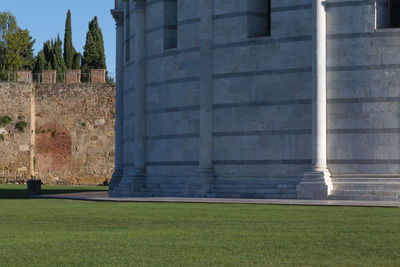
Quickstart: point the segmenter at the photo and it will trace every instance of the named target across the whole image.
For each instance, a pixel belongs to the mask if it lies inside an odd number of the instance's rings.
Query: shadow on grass
[[[55,187],[49,187],[43,186],[41,192],[42,195],[53,194],[80,193],[78,192],[88,192],[107,191],[108,187],[103,186],[93,187],[73,187],[69,186],[65,187],[61,186]],[[19,186],[10,186],[8,189],[7,186],[0,186],[0,199],[25,199],[30,198],[27,192],[26,184]]]
[[[26,189],[0,189],[0,199],[16,199],[29,198]]]

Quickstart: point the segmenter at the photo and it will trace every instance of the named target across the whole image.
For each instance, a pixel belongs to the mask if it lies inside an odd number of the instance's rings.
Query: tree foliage
[[[43,45],[43,50],[39,51],[35,59],[35,65],[34,63],[33,73],[35,74],[39,74],[44,70],[51,70],[53,69],[51,64],[52,56],[52,51],[53,41],[47,40]],[[34,76],[35,80],[39,78],[38,76]]]
[[[35,61],[33,73],[40,73],[44,70],[56,70],[58,74],[57,79],[58,82],[64,82],[64,77],[62,76],[66,70],[66,66],[62,54],[62,42],[59,36],[54,40],[49,40],[44,43],[43,48],[37,55]]]
[[[80,53],[78,52],[76,53],[75,54],[73,60],[72,69],[80,69],[81,67],[81,57],[82,57]]]
[[[53,42],[53,46],[51,48],[51,63],[52,69],[58,71],[56,72],[62,74],[66,72],[66,67],[62,54],[62,42],[59,36],[57,36],[57,39]]]
[[[64,74],[67,69],[82,69],[82,73],[90,73],[90,69],[106,69],[106,65],[103,35],[98,23],[98,18],[95,16],[89,24],[89,29],[86,36],[86,42],[83,55],[76,51],[73,45],[72,40],[71,11],[68,9],[65,26],[64,45],[59,36],[56,39],[47,41],[43,44],[43,48],[34,58],[33,51],[33,46],[35,42],[30,35],[29,29],[22,30],[18,26],[15,17],[9,12],[0,12],[0,75],[9,71],[27,70],[31,70],[35,73],[40,73],[44,70],[56,70],[58,74]],[[64,81],[63,76],[58,76],[56,81]]]
[[[71,14],[70,10],[68,10],[67,15],[65,27],[64,44],[64,52],[63,56],[65,64],[67,69],[80,69],[80,64],[81,56],[75,49],[72,42],[72,33],[71,18]]]
[[[72,35],[71,18],[71,14],[70,10],[68,10],[67,15],[65,27],[64,44],[64,53],[63,55],[65,64],[67,69],[71,69],[72,67],[75,51],[72,41]]]
[[[23,30],[17,26],[17,22],[14,16],[9,12],[0,12],[0,71],[4,72],[9,71],[28,70],[32,69],[34,61],[33,52],[33,46],[35,42],[30,35],[30,33],[28,29]]]
[[[91,69],[106,69],[106,65],[104,49],[104,44],[102,32],[99,26],[97,17],[93,17],[95,18],[89,23],[89,30],[86,37],[86,43],[84,47],[84,52],[82,60],[82,73],[89,73]]]
[[[44,55],[49,67],[48,70],[51,70],[52,68],[50,62],[51,62],[52,54],[53,40],[49,40],[45,42],[43,46],[43,51]]]
[[[45,57],[43,50],[41,50],[37,55],[35,59],[34,67],[33,68],[33,72],[35,75],[40,73],[43,71],[41,70],[46,70],[48,67],[48,62]],[[39,78],[36,76],[32,77],[36,80]]]

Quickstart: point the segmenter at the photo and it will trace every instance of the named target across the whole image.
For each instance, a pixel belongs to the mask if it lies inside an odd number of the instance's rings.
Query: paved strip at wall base
[[[347,201],[325,200],[288,200],[266,199],[246,199],[224,198],[163,198],[161,197],[145,198],[134,197],[130,198],[111,198],[108,196],[108,192],[92,192],[86,193],[78,193],[36,196],[35,198],[56,199],[65,199],[87,201],[97,201],[120,202],[137,202],[170,203],[192,203],[223,204],[247,204],[270,205],[286,205],[309,206],[342,206],[365,207],[400,207],[400,201]]]

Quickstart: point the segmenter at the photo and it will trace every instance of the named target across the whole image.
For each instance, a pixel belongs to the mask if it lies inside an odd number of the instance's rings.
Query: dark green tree
[[[66,69],[65,63],[62,54],[62,42],[59,36],[54,40],[49,40],[44,43],[43,48],[37,55],[35,60],[34,73],[40,73],[44,70],[57,70],[57,82],[64,82],[64,76]]]
[[[19,29],[19,36],[17,37],[17,41],[16,46],[19,45],[21,49],[18,49],[21,60],[18,70],[31,70],[33,69],[34,61],[33,46],[35,42],[30,35],[30,33],[28,29],[23,30]]]
[[[72,37],[72,33],[71,18],[71,14],[70,10],[68,10],[67,15],[65,26],[64,45],[64,52],[63,56],[65,64],[67,69],[72,69],[73,62],[74,60],[74,56],[76,53],[74,46],[73,48]]]
[[[86,37],[86,43],[84,47],[84,52],[82,60],[82,73],[90,73],[90,69],[106,69],[106,65],[104,48],[104,44],[102,32],[99,26],[97,17],[93,17],[95,18],[89,23],[89,30]]]
[[[38,52],[37,56],[35,58],[35,62],[33,70],[33,77],[35,81],[38,81],[41,73],[44,70],[52,70],[53,68],[51,64],[52,59],[53,55],[52,56],[53,44],[53,40],[48,40],[43,44],[43,48],[42,50]]]
[[[52,54],[53,40],[49,40],[45,42],[43,46],[43,50],[44,56],[46,60],[46,62],[50,63],[51,62]],[[50,70],[52,69],[50,65],[50,67],[49,71]]]
[[[62,55],[62,42],[58,34],[56,41],[52,42],[51,53],[51,63],[52,69],[57,71],[57,82],[64,82],[64,75],[66,70],[66,66]]]
[[[80,69],[81,67],[81,54],[79,53],[75,53],[73,60],[72,69]]]
[[[35,59],[35,63],[33,69],[33,78],[35,81],[39,81],[39,74],[43,71],[41,70],[46,70],[46,67],[48,67],[48,63],[46,60],[43,50],[41,50],[37,55]]]
[[[66,69],[80,69],[81,65],[80,67],[81,55],[75,49],[72,42],[72,33],[71,18],[71,14],[70,10],[68,10],[67,15],[65,27],[64,44],[64,51],[63,56],[66,67]]]
[[[33,47],[35,40],[34,41],[30,35],[30,33],[28,29],[23,30],[18,27],[15,17],[9,12],[0,12],[0,72],[15,71],[28,69],[32,69],[34,61],[33,52]]]

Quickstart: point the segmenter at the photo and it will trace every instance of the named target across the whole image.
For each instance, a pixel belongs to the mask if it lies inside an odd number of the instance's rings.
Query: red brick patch
[[[71,147],[72,145],[70,132],[64,127],[55,123],[51,123],[41,126],[37,132],[36,139],[36,170],[40,171],[47,170],[65,170],[70,168],[71,162]]]

